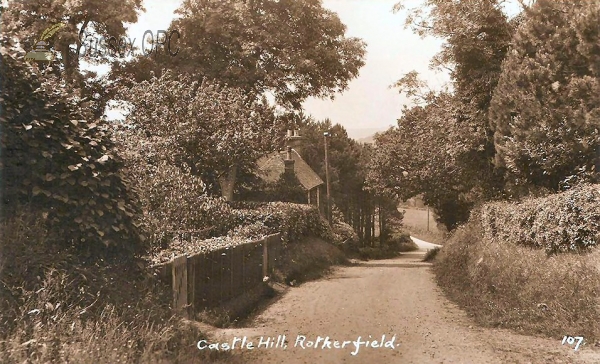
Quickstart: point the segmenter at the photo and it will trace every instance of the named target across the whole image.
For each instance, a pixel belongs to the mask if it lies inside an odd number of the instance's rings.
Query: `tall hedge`
[[[539,198],[527,198],[518,203],[497,202],[484,205],[480,211],[480,215],[485,237],[491,239],[545,249],[549,253],[573,251],[584,251],[600,243],[600,185],[596,184],[579,186],[568,191]]]
[[[87,254],[127,251],[130,255],[138,253],[144,247],[131,218],[138,213],[132,194],[122,174],[122,164],[111,143],[107,126],[99,120],[94,120],[89,113],[91,100],[81,100],[77,92],[48,69],[43,71],[22,61],[25,54],[11,53],[3,50],[0,67],[1,91],[2,102],[0,155],[2,176],[1,201],[4,218],[10,217],[19,206],[25,205],[41,213],[58,243],[87,250]]]

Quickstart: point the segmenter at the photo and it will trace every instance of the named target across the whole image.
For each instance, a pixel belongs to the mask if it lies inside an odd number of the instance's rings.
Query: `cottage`
[[[321,186],[325,184],[322,179],[311,168],[302,158],[298,152],[293,146],[299,147],[301,138],[297,135],[296,131],[288,131],[287,143],[287,151],[282,151],[274,152],[259,159],[257,163],[258,167],[258,176],[266,182],[272,183],[277,181],[283,173],[294,173],[303,188],[307,194],[308,203],[321,208]]]

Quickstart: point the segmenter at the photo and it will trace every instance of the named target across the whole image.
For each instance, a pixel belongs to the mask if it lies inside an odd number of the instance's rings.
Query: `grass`
[[[289,244],[279,259],[274,271],[273,280],[277,282],[295,286],[307,281],[321,278],[329,272],[332,266],[349,264],[345,254],[336,246],[321,239],[314,237],[308,237],[300,241]]]
[[[0,363],[52,363],[56,362],[91,363],[165,363],[176,362],[195,363],[228,362],[231,355],[198,351],[195,345],[205,335],[193,327],[182,325],[178,317],[173,316],[169,304],[168,291],[150,276],[144,275],[142,269],[131,268],[131,262],[121,265],[98,260],[92,263],[81,259],[71,250],[54,246],[42,222],[31,213],[23,213],[1,224],[2,242],[11,242],[0,246],[0,338]]]
[[[456,231],[450,240],[438,254],[434,267],[438,283],[450,298],[456,302],[480,323],[485,326],[510,328],[522,333],[542,335],[558,339],[573,333],[584,337],[589,342],[600,339],[600,299],[600,249],[596,249],[587,255],[563,254],[548,257],[544,251],[521,246],[508,242],[485,241],[479,224],[472,222]]]
[[[418,209],[407,207],[402,207],[398,210],[405,211],[402,222],[405,230],[409,232],[413,236],[422,240],[433,243],[443,245],[446,239],[446,230],[438,226],[435,220],[433,211],[430,211],[429,216],[429,232],[427,226],[428,217],[427,216],[427,209]]]
[[[438,247],[436,247],[432,249],[428,249],[422,261],[425,262],[430,262],[434,260],[437,256],[440,250],[440,248]]]

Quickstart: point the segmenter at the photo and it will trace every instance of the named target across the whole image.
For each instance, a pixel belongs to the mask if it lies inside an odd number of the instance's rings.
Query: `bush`
[[[600,267],[597,262],[600,258],[600,250],[596,249],[587,254],[565,254],[548,256],[541,250],[496,239],[492,241],[485,237],[479,218],[474,218],[467,224],[457,229],[450,239],[439,252],[433,264],[438,283],[449,297],[457,303],[480,323],[487,326],[511,328],[526,334],[540,334],[556,338],[568,332],[576,332],[590,342],[600,337],[600,308],[598,297],[600,290]]]
[[[423,259],[423,262],[429,262],[435,260],[435,259],[438,254],[440,250],[440,247],[435,247],[432,249],[428,249]]]
[[[352,227],[348,224],[342,221],[334,221],[332,228],[333,232],[335,236],[335,243],[340,244],[345,242],[348,243],[356,243],[360,240],[358,236]]]
[[[273,202],[264,205],[255,210],[250,210],[244,209],[234,210],[232,214],[235,216],[237,226],[230,233],[230,235],[239,235],[245,232],[250,233],[255,235],[259,232],[263,232],[267,235],[281,232],[284,245],[293,242],[299,241],[301,238],[309,236],[319,237],[330,242],[334,242],[336,238],[328,223],[320,214],[317,208],[311,205],[297,204],[281,202]],[[254,225],[251,227],[246,227],[246,225]]]
[[[180,320],[172,316],[169,291],[144,272],[143,267],[128,261],[109,264],[98,260],[91,262],[78,257],[73,249],[66,249],[59,244],[53,244],[54,240],[41,217],[20,208],[19,213],[1,225],[3,237],[12,243],[2,245],[0,269],[0,363],[94,362],[101,363],[132,362],[156,363],[171,362],[207,362],[209,354],[198,352],[193,343],[204,336],[195,328],[182,326]]]
[[[549,253],[585,250],[600,243],[600,185],[583,185],[565,192],[537,198],[527,198],[518,203],[502,203],[498,202],[484,205],[479,213],[484,234],[487,239],[505,242],[509,242],[544,249]]]
[[[232,215],[232,208],[221,198],[210,197],[206,192],[205,185],[199,176],[192,174],[190,170],[184,170],[172,163],[164,156],[158,153],[162,148],[160,139],[145,140],[139,131],[122,129],[115,134],[124,155],[128,169],[128,176],[133,187],[137,192],[142,211],[136,218],[136,222],[150,239],[151,246],[154,251],[167,248],[173,239],[182,239],[181,232],[199,231],[206,230],[199,238],[224,235],[236,224],[236,217]]]
[[[29,204],[42,213],[46,223],[56,236],[61,236],[60,244],[64,247],[76,246],[90,256],[99,256],[109,252],[122,256],[124,252],[130,256],[144,251],[145,247],[132,220],[139,210],[122,169],[123,164],[110,139],[108,126],[100,120],[95,120],[88,107],[49,70],[43,73],[21,61],[21,55],[8,55],[3,50],[0,70],[2,107],[0,152],[2,175],[0,191],[3,212],[8,216],[14,214],[19,205]]]
[[[396,252],[403,252],[417,250],[418,246],[413,242],[408,233],[404,232],[399,233],[397,232],[391,235],[385,242],[385,247],[390,250]]]

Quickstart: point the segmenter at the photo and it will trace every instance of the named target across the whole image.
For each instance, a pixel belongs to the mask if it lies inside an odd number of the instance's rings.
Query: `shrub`
[[[543,248],[549,253],[584,250],[596,245],[600,242],[600,192],[599,185],[583,185],[564,192],[537,198],[527,198],[518,203],[502,203],[498,202],[484,205],[479,213],[485,237],[491,240],[510,242],[537,248]]]
[[[395,252],[418,250],[418,246],[413,242],[408,233],[404,232],[399,233],[397,232],[392,234],[389,238],[385,240],[385,248]]]
[[[440,250],[434,263],[434,270],[439,284],[450,297],[479,322],[487,326],[511,328],[527,334],[541,334],[551,337],[561,337],[566,332],[576,332],[590,341],[599,338],[600,303],[597,296],[600,291],[600,267],[597,262],[600,257],[600,251],[595,249],[585,254],[564,254],[548,256],[542,250],[498,240],[490,240],[485,237],[479,218],[472,218],[468,224],[457,229],[444,247]]]
[[[297,241],[306,236],[314,236],[330,242],[335,242],[336,238],[329,225],[314,206],[309,205],[280,202],[273,202],[264,205],[256,210],[248,210],[244,209],[234,210],[233,214],[236,218],[238,227],[233,230],[230,234],[238,234],[247,229],[247,231],[263,231],[268,234],[281,233],[284,244]],[[254,228],[243,228],[242,225],[254,225]]]
[[[348,224],[342,221],[338,220],[334,220],[332,227],[333,232],[335,236],[335,243],[340,244],[344,242],[349,243],[357,243],[359,240],[358,236],[352,227]]]
[[[6,54],[3,50],[0,70],[2,107],[0,152],[2,173],[2,183],[0,190],[3,214],[13,215],[19,205],[28,204],[42,213],[46,222],[55,235],[60,236],[63,247],[76,246],[92,256],[98,256],[109,251],[121,256],[124,251],[130,256],[145,250],[132,219],[139,211],[122,169],[123,164],[110,139],[108,126],[100,120],[95,120],[84,103],[49,70],[43,73],[17,59],[23,56]]]
[[[194,327],[182,326],[178,318],[173,317],[169,304],[171,297],[167,290],[139,267],[129,261],[118,264],[108,264],[98,260],[91,262],[76,255],[74,249],[66,249],[59,244],[53,244],[53,238],[42,217],[21,208],[0,226],[4,238],[12,243],[2,245],[0,270],[0,363],[94,362],[101,363],[132,362],[156,363],[171,362],[207,362],[209,354],[199,352],[192,343],[204,336]]]
[[[154,250],[166,248],[173,239],[181,239],[180,232],[206,230],[204,237],[225,235],[235,224],[236,217],[232,215],[232,208],[221,198],[207,196],[205,185],[199,176],[192,174],[190,170],[186,170],[176,166],[160,153],[164,148],[160,139],[144,139],[139,131],[122,129],[115,134],[118,144],[121,148],[128,168],[128,175],[132,185],[138,194],[142,212],[136,217],[136,221],[150,238],[151,245]]]
[[[440,250],[440,247],[435,247],[432,249],[428,249],[423,259],[423,262],[429,262],[435,260],[436,257]]]

